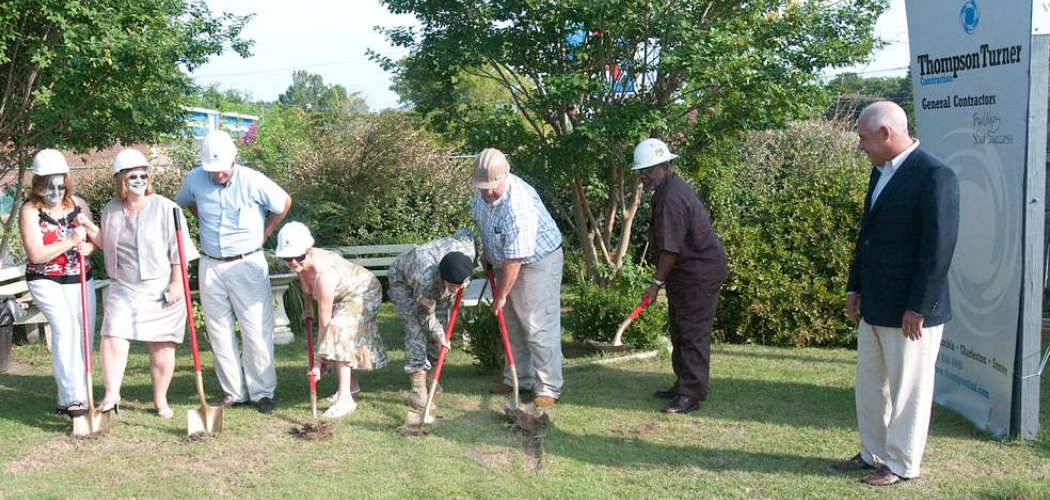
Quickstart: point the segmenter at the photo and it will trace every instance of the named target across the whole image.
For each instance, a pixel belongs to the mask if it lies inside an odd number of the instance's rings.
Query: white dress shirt
[[[915,139],[909,147],[891,160],[890,161],[876,167],[880,172],[880,177],[873,190],[870,202],[869,209],[873,207],[878,197],[889,182],[892,177],[911,153],[919,146],[919,140]]]

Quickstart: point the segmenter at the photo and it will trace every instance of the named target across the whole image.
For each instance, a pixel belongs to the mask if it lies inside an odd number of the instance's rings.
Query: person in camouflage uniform
[[[406,371],[409,375],[412,387],[407,403],[417,409],[422,409],[427,398],[427,374],[436,360],[441,346],[450,347],[445,339],[445,330],[453,296],[468,283],[473,272],[475,255],[474,235],[468,230],[462,227],[452,236],[432,241],[416,247],[400,255],[391,266],[389,274],[389,295],[405,326]]]

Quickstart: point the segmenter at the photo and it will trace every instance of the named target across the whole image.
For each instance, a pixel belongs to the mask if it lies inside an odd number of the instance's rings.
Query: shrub
[[[475,365],[481,373],[501,373],[505,357],[497,319],[490,311],[490,307],[486,303],[477,307],[460,310],[459,319],[466,334],[467,341],[463,350],[475,358]]]
[[[752,132],[715,145],[699,160],[691,174],[711,212],[714,224],[725,245],[731,271],[723,288],[715,325],[715,335],[727,341],[800,346],[849,346],[855,342],[855,329],[847,320],[844,303],[846,281],[861,214],[870,165],[855,149],[855,137],[840,124],[823,121],[795,123],[783,130]]]
[[[572,339],[579,341],[589,340],[610,342],[619,326],[639,303],[643,293],[650,284],[653,274],[653,267],[626,263],[604,288],[592,282],[581,282],[571,287],[565,303],[571,309]],[[665,302],[657,301],[645,309],[624,332],[622,342],[641,348],[652,348],[657,346],[659,337],[667,333],[667,307]]]
[[[275,116],[274,125],[263,124],[259,129],[257,142],[245,147],[245,157],[258,162],[255,166],[286,187],[294,199],[290,220],[297,220],[309,225],[319,246],[332,246],[405,242],[416,243],[450,234],[470,219],[469,204],[471,193],[468,170],[454,165],[449,159],[450,152],[443,148],[438,137],[422,130],[408,113],[394,111],[365,115],[325,113],[322,119],[305,115],[300,111],[288,111]],[[278,142],[284,148],[278,149],[269,141],[274,134],[287,139]]]

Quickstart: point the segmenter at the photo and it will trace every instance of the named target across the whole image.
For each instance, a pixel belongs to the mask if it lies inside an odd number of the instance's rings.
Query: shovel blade
[[[105,434],[110,431],[110,414],[107,412],[89,411],[83,415],[73,418],[73,428],[72,435],[76,437],[88,437],[94,435]]]
[[[406,415],[406,425],[412,426],[429,425],[434,424],[436,420],[433,415],[428,415],[424,416],[424,414],[419,412],[409,411]]]
[[[212,434],[221,433],[223,429],[223,417],[222,408],[207,406],[202,406],[201,408],[187,410],[187,417],[188,424],[187,431],[187,435],[190,436],[201,433]]]

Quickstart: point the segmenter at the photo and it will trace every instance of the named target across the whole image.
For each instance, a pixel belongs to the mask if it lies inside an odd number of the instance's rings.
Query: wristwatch
[[[663,288],[665,284],[665,281],[662,281],[655,278],[654,277],[651,284],[655,285],[660,288]]]

